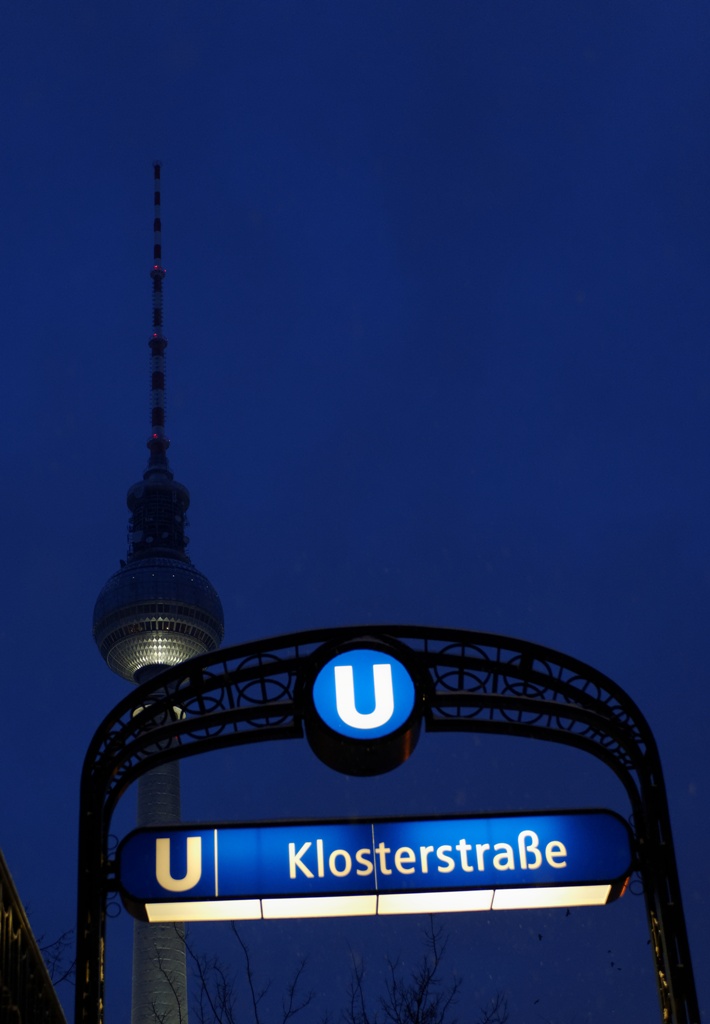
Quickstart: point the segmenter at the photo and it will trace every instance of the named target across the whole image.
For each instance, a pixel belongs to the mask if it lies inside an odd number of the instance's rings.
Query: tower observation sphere
[[[173,480],[164,451],[153,452],[143,480],[129,489],[127,501],[130,512],[128,555],[120,569],[104,585],[95,604],[93,627],[95,640],[103,657],[112,671],[128,680],[140,682],[149,668],[173,666],[194,656],[214,650],[220,645],[224,630],[222,606],[217,592],[205,575],[195,568],[185,551],[188,541],[185,532],[189,493],[183,485]]]
[[[214,650],[220,645],[224,628],[221,602],[215,589],[206,577],[190,563],[167,557],[157,557],[127,563],[106,582],[96,602],[94,613],[94,636],[101,654],[112,671],[128,680],[140,682],[148,667],[173,666],[194,656]]]

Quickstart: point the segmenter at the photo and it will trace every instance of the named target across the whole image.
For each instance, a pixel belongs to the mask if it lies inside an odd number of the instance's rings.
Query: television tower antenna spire
[[[161,166],[159,162],[154,163],[154,175],[153,264],[150,275],[152,280],[153,332],[149,341],[151,352],[151,433],[147,443],[150,453],[149,469],[167,469],[167,452],[170,442],[165,432],[165,351],[168,343],[163,331],[163,282],[167,273],[162,264],[161,176]]]

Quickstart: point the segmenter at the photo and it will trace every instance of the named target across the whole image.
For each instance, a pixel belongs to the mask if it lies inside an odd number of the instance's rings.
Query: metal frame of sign
[[[661,765],[653,734],[637,706],[617,684],[588,665],[542,646],[492,634],[436,628],[373,625],[303,632],[228,648],[182,663],[133,691],[113,709],[96,732],[85,759],[81,782],[77,932],[76,1024],[102,1024],[106,914],[107,898],[117,890],[116,863],[108,848],[111,817],[121,794],[146,771],[169,761],[230,746],[304,737],[308,688],[320,666],[346,645],[377,643],[406,652],[406,662],[424,682],[423,723],[426,732],[460,732],[516,735],[562,743],[588,752],[606,764],[621,780],[629,797],[637,867],[644,893],[663,1021],[667,1024],[700,1024],[700,1019]]]

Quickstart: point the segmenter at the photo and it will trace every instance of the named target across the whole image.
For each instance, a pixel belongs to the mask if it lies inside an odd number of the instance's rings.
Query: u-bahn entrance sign
[[[639,873],[644,892],[663,1021],[669,1024],[700,1024],[661,766],[653,736],[640,711],[621,688],[589,666],[540,646],[486,634],[421,627],[370,626],[305,632],[230,648],[184,662],[140,687],[115,707],[96,733],[83,764],[80,814],[76,1024],[102,1024],[106,905],[108,894],[120,891],[132,911],[153,920],[186,920],[191,912],[236,917],[250,905],[254,917],[322,916],[324,901],[361,900],[359,913],[427,912],[444,909],[489,909],[605,902],[619,894],[631,870]],[[187,827],[133,832],[122,842],[117,859],[108,853],[111,816],[122,793],[146,771],[168,761],[228,746],[306,736],[315,753],[329,766],[349,774],[372,774],[393,769],[412,753],[423,727],[426,732],[498,733],[570,744],[601,759],[622,781],[630,801],[632,831],[613,813],[597,811],[480,818]],[[571,890],[587,887],[586,899]]]
[[[118,880],[122,901],[133,915],[148,922],[264,919],[447,912],[601,905],[622,894],[632,867],[630,832],[623,819],[607,811],[508,816],[490,815],[476,818],[311,822],[293,822],[281,824],[143,829],[131,832],[118,848]]]

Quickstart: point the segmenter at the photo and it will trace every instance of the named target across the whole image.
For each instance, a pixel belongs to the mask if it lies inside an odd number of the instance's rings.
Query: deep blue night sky
[[[536,641],[589,662],[628,690],[656,732],[664,765],[701,1006],[709,1014],[706,864],[710,861],[707,627],[710,591],[708,520],[710,201],[710,9],[698,0],[548,0],[487,3],[323,0],[103,5],[32,0],[5,10],[1,38],[3,241],[0,251],[4,468],[2,828],[0,842],[37,932],[50,938],[73,924],[79,771],[92,731],[127,689],[100,661],[90,634],[94,599],[125,553],[127,487],[141,477],[146,458],[153,159],[162,160],[169,431],[171,467],[192,492],[190,555],[222,594],[228,643],[343,623],[408,622],[485,630]],[[436,744],[431,738],[403,768],[377,783],[342,779],[318,765],[303,744],[224,755],[186,772],[186,820],[322,814],[498,810],[601,805],[627,812],[619,785],[581,755],[506,741]],[[629,896],[613,907],[569,915],[451,915],[452,962],[467,978],[460,1019],[500,988],[509,993],[512,1022],[648,1021],[658,1011],[640,898]],[[247,937],[277,989],[290,944],[310,953],[313,986],[336,1008],[347,979],[348,951],[370,950],[373,982],[384,950],[415,957],[414,921],[393,921],[382,927],[344,922],[251,928]],[[108,1024],[126,1018],[126,913],[109,936]],[[116,830],[131,826],[127,807]]]

